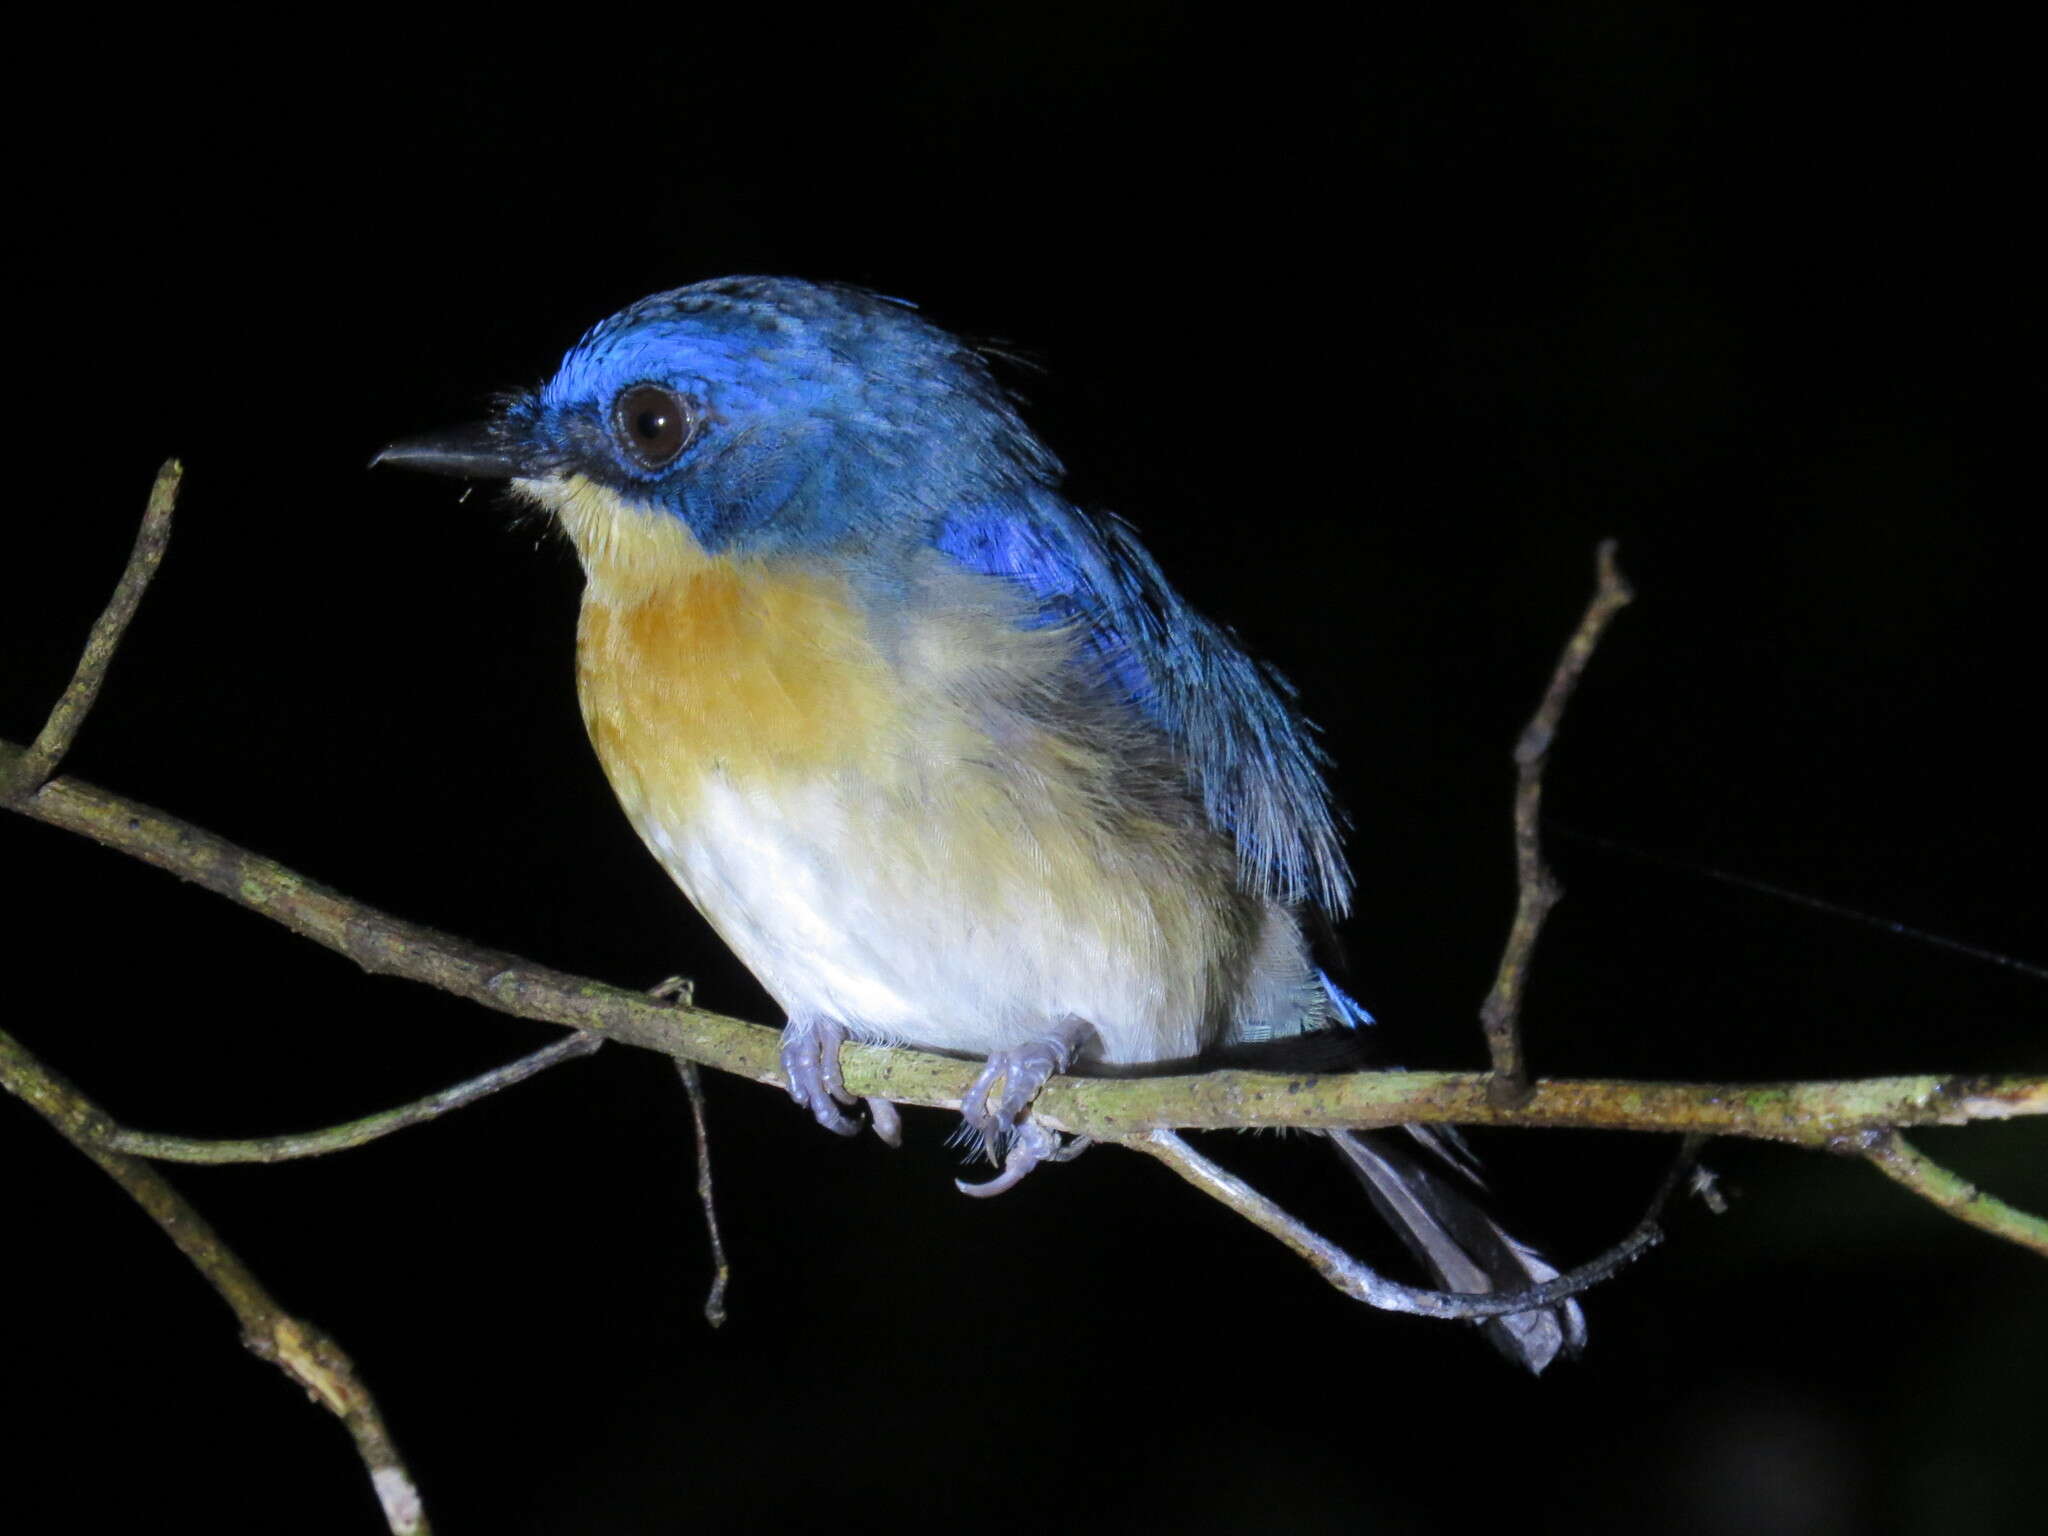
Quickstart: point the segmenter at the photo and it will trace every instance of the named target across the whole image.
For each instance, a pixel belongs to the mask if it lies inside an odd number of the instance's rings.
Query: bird
[[[1324,752],[1285,678],[1179,595],[1129,524],[1069,499],[1063,464],[1028,425],[988,354],[928,320],[915,305],[849,284],[738,275],[644,297],[587,330],[543,386],[502,397],[487,421],[391,443],[374,463],[506,485],[566,533],[584,572],[574,666],[586,731],[626,817],[654,857],[786,1014],[780,1056],[790,1095],[829,1131],[856,1135],[862,1126],[838,1065],[847,1040],[915,1046],[983,1060],[962,1115],[1003,1172],[970,1192],[1000,1192],[1057,1150],[1029,1118],[1030,1101],[1054,1074],[1199,1064],[1224,1052],[1355,1035],[1373,1020],[1331,974],[1321,933],[1347,912],[1353,884]],[[1438,1281],[1462,1292],[1512,1291],[1557,1277],[1554,1267],[1490,1216],[1461,1143],[1415,1126],[1411,1133],[1328,1133],[1381,1211]],[[1570,1300],[1483,1324],[1502,1351],[1534,1371],[1583,1344],[1584,1317]],[[894,1106],[867,1101],[874,1129],[894,1140]]]

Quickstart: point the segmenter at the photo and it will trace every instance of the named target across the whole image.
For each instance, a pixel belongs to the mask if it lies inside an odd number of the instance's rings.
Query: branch
[[[1519,1105],[1494,1103],[1487,1074],[1410,1071],[1321,1075],[1220,1071],[1193,1075],[1122,1078],[1055,1077],[1041,1092],[1033,1113],[1051,1128],[1113,1142],[1143,1137],[1156,1128],[1369,1128],[1408,1123],[1569,1127],[1733,1135],[1863,1155],[1856,1138],[1869,1131],[2048,1114],[2048,1076],[1921,1076],[1763,1084],[1699,1084],[1598,1080],[1537,1080]],[[82,835],[199,884],[352,960],[368,972],[421,981],[503,1013],[581,1030],[765,1083],[779,1083],[779,1034],[766,1026],[552,969],[400,920],[146,805],[75,780],[59,777],[13,807],[26,816]],[[841,1061],[849,1091],[906,1105],[957,1109],[980,1064],[905,1048],[848,1046]],[[0,740],[0,772],[23,749]]]
[[[27,793],[48,779],[66,754],[97,698],[114,654],[166,550],[183,469],[179,460],[169,459],[158,470],[132,552],[112,597],[92,628],[72,678],[31,747],[11,764],[0,764],[0,799],[12,799]]]
[[[325,1333],[283,1311],[198,1212],[148,1163],[110,1144],[119,1131],[103,1111],[4,1032],[0,1030],[0,1081],[113,1178],[151,1217],[237,1314],[246,1346],[287,1373],[342,1421],[355,1443],[394,1536],[427,1536],[429,1527],[415,1482],[392,1443],[373,1399],[339,1346]],[[0,751],[0,799],[12,804],[40,789],[62,761],[97,699],[111,661],[167,546],[183,466],[175,459],[164,462],[155,479],[138,536],[112,598],[93,627],[69,684],[30,748]]]
[[[700,1066],[690,1061],[677,1061],[677,1069],[692,1111],[697,1178],[696,1190],[706,1224],[707,1237],[713,1261],[713,1279],[702,1310],[711,1327],[722,1327],[728,1318],[725,1302],[731,1271],[717,1210],[710,1150],[707,1103]],[[688,1002],[694,997],[694,982],[678,975],[658,984],[649,995],[669,1002]],[[899,1144],[892,1138],[889,1145]]]
[[[603,1036],[580,1031],[504,1066],[411,1103],[321,1130],[263,1138],[199,1139],[139,1131],[108,1122],[96,1128],[96,1143],[110,1150],[161,1161],[208,1164],[280,1162],[331,1153],[364,1145],[401,1129],[423,1123],[523,1081],[563,1061],[592,1053],[603,1041]]]
[[[1175,1127],[1365,1128],[1416,1123],[1582,1126],[1739,1135],[1854,1152],[1961,1218],[2048,1254],[2048,1225],[1980,1194],[1904,1145],[1895,1127],[2048,1113],[2048,1079],[1927,1077],[1747,1086],[1527,1081],[1518,1018],[1533,948],[1559,892],[1540,855],[1541,779],[1562,713],[1606,624],[1631,598],[1609,542],[1600,546],[1597,589],[1516,749],[1517,916],[1482,1017],[1495,1070],[1486,1076],[1411,1072],[1318,1077],[1232,1072],[1116,1079],[1055,1078],[1034,1103],[1034,1119],[1046,1130],[1125,1145],[1155,1157],[1305,1255],[1338,1287],[1380,1306],[1466,1317],[1542,1305],[1591,1284],[1655,1241],[1655,1210],[1614,1253],[1542,1288],[1494,1298],[1414,1291],[1374,1276],[1181,1142]],[[693,1068],[698,1063],[770,1083],[780,1078],[775,1031],[694,1007],[686,995],[649,997],[561,973],[396,919],[156,810],[75,781],[49,779],[95,698],[113,652],[163,552],[180,472],[174,461],[160,473],[135,551],[65,694],[31,748],[0,741],[0,784],[11,807],[197,882],[354,960],[367,971],[417,979],[502,1012],[569,1026],[579,1038],[415,1105],[306,1137],[204,1144],[122,1130],[14,1046],[8,1087],[70,1106],[59,1127],[118,1177],[135,1168],[148,1176],[129,1187],[163,1221],[182,1220],[189,1207],[121,1148],[206,1160],[263,1160],[351,1146],[467,1102],[610,1036],[678,1059],[702,1121]],[[978,1068],[930,1052],[851,1048],[843,1063],[846,1086],[872,1101],[957,1108]],[[358,1386],[357,1436],[381,1489],[394,1474],[412,1494]],[[245,1327],[279,1315],[236,1265],[238,1295],[255,1295]],[[213,1279],[223,1252],[210,1233],[195,1260]],[[306,1338],[304,1327],[283,1318],[264,1337]],[[707,1310],[717,1319],[723,1262]],[[709,1206],[708,1165],[700,1164],[700,1190]]]
[[[1291,1248],[1339,1292],[1378,1309],[1436,1318],[1472,1320],[1513,1315],[1563,1302],[1613,1275],[1662,1239],[1656,1222],[1681,1174],[1692,1166],[1699,1140],[1692,1137],[1637,1227],[1622,1242],[1596,1260],[1542,1284],[1511,1292],[1483,1293],[1448,1292],[1411,1287],[1385,1278],[1301,1223],[1241,1179],[1200,1156],[1174,1131],[1161,1129],[1123,1143],[1157,1158],[1190,1183]]]
[[[1895,1129],[1869,1132],[1862,1141],[1863,1154],[1878,1170],[1966,1223],[2048,1254],[2048,1221],[2019,1210],[1979,1190],[1908,1145]]]
[[[374,1401],[346,1354],[326,1333],[284,1311],[200,1215],[148,1162],[107,1148],[97,1140],[97,1128],[110,1123],[104,1112],[10,1037],[0,1031],[0,1082],[107,1173],[141,1206],[235,1313],[247,1347],[285,1372],[346,1426],[365,1465],[393,1536],[427,1536],[429,1527],[415,1483],[392,1442]]]
[[[1597,547],[1597,590],[1558,661],[1545,696],[1516,744],[1517,786],[1513,816],[1518,888],[1517,908],[1494,984],[1480,1012],[1495,1076],[1491,1093],[1505,1108],[1525,1099],[1530,1091],[1519,1035],[1520,1010],[1534,949],[1549,912],[1564,894],[1542,858],[1540,839],[1542,783],[1550,749],[1565,708],[1608,622],[1634,597],[1616,562],[1616,544],[1610,538]]]
[[[677,1066],[692,1112],[697,1173],[696,1190],[706,1223],[707,1236],[713,1262],[713,1279],[702,1309],[706,1320],[713,1328],[722,1327],[727,1320],[725,1297],[730,1281],[731,1269],[717,1212],[711,1163],[707,1110],[700,1069],[695,1062],[678,1062]]]

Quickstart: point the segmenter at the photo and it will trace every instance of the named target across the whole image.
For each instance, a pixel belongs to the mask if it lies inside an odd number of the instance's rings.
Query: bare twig
[[[98,1107],[4,1032],[0,1032],[0,1081],[110,1175],[151,1217],[238,1316],[246,1346],[284,1371],[345,1424],[355,1444],[394,1536],[427,1536],[429,1527],[417,1486],[390,1439],[374,1401],[342,1349],[325,1333],[284,1311],[192,1206],[146,1161],[96,1142],[93,1134],[113,1124]],[[16,804],[39,791],[64,758],[96,701],[109,666],[167,547],[182,467],[176,459],[166,461],[156,477],[136,541],[116,590],[90,633],[71,680],[30,748],[0,758],[0,797]]]
[[[1526,1098],[1530,1090],[1519,1034],[1519,1017],[1531,960],[1546,917],[1563,893],[1542,858],[1540,839],[1542,780],[1550,747],[1566,706],[1609,620],[1634,597],[1616,562],[1616,544],[1611,538],[1598,546],[1596,591],[1556,666],[1543,699],[1517,743],[1514,754],[1518,776],[1513,816],[1518,888],[1517,908],[1495,981],[1480,1013],[1495,1076],[1493,1096],[1505,1108]]]
[[[1486,1074],[1405,1072],[1310,1075],[1220,1071],[1187,1076],[1120,1078],[1055,1077],[1034,1102],[1034,1115],[1054,1129],[1114,1141],[1162,1126],[1190,1129],[1235,1127],[1367,1128],[1413,1122],[1707,1132],[1825,1148],[1864,1130],[2048,1114],[2048,1078],[1934,1075],[1772,1084],[1693,1084],[1595,1080],[1538,1080],[1520,1107],[1492,1103]],[[779,1083],[777,1031],[756,1023],[558,971],[397,919],[160,811],[79,781],[59,777],[16,805],[21,814],[73,831],[202,885],[380,974],[408,977],[514,1016],[564,1025],[766,1083]],[[841,1054],[845,1083],[853,1093],[906,1105],[957,1108],[980,1064],[903,1048],[850,1046]],[[0,741],[0,769],[17,748]]]
[[[1768,1139],[1823,1149],[1863,1130],[2048,1114],[2048,1078],[1933,1075],[1773,1084],[1692,1084],[1594,1080],[1538,1080],[1524,1104],[1504,1107],[1488,1099],[1488,1075],[1421,1071],[1313,1076],[1222,1070],[1188,1076],[1052,1079],[1034,1102],[1034,1115],[1055,1129],[1112,1141],[1164,1126],[1188,1129],[1238,1127],[1367,1128],[1413,1122],[1684,1131]],[[512,1015],[584,1030],[765,1083],[779,1083],[778,1033],[760,1024],[555,970],[400,920],[154,809],[76,780],[58,778],[15,806],[25,815],[81,834],[198,883],[351,959],[369,972],[410,978]],[[980,1064],[903,1048],[848,1046],[841,1059],[849,1090],[904,1105],[957,1108]],[[15,748],[0,741],[0,768]]]
[[[263,1138],[197,1139],[141,1131],[110,1124],[99,1132],[98,1142],[109,1149],[155,1160],[206,1164],[278,1162],[348,1150],[441,1115],[526,1080],[565,1060],[590,1054],[604,1042],[601,1034],[579,1031],[508,1064],[411,1103],[321,1130]]]
[[[725,1297],[730,1279],[730,1265],[716,1208],[710,1153],[707,1114],[700,1068],[695,1062],[681,1061],[676,1064],[691,1106],[694,1129],[698,1195],[704,1214],[714,1268],[713,1280],[703,1308],[706,1320],[713,1327],[722,1326],[727,1319]]]
[[[1856,1142],[1863,1156],[1883,1173],[1960,1220],[2048,1256],[2048,1221],[2020,1210],[1982,1192],[1956,1174],[1929,1159],[1906,1142],[1895,1129],[1866,1134]]]
[[[0,799],[12,799],[32,792],[55,772],[96,700],[111,660],[160,562],[170,537],[172,516],[183,473],[182,463],[170,458],[158,470],[134,546],[115,591],[91,630],[71,680],[33,743],[0,777]]]
[[[722,1326],[727,1319],[725,1296],[730,1280],[730,1266],[717,1213],[710,1154],[707,1107],[700,1068],[694,1061],[679,1060],[676,1065],[692,1111],[697,1174],[696,1189],[704,1215],[715,1270],[703,1309],[707,1321],[713,1328]],[[694,981],[684,976],[672,976],[650,990],[650,996],[669,1004],[688,1005],[694,998]]]
[[[415,1483],[392,1442],[375,1403],[345,1354],[327,1334],[284,1311],[192,1206],[148,1162],[101,1146],[93,1130],[108,1122],[105,1113],[13,1039],[0,1032],[0,1081],[113,1178],[151,1217],[237,1315],[247,1347],[276,1365],[343,1422],[353,1439],[394,1536],[426,1536],[429,1527]]]
[[[1316,1233],[1239,1178],[1201,1156],[1172,1130],[1160,1129],[1122,1143],[1159,1159],[1190,1183],[1291,1248],[1342,1294],[1378,1309],[1442,1319],[1477,1320],[1525,1312],[1567,1300],[1606,1279],[1662,1240],[1656,1222],[1681,1172],[1690,1167],[1697,1142],[1693,1137],[1640,1223],[1622,1242],[1592,1261],[1542,1284],[1511,1292],[1465,1293],[1416,1288],[1389,1280]]]

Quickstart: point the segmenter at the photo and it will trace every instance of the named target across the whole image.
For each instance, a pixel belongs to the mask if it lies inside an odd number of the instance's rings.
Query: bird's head
[[[948,509],[1052,482],[1060,468],[1024,425],[979,354],[900,303],[849,287],[744,276],[701,283],[646,298],[598,324],[577,343],[545,386],[510,398],[490,423],[392,445],[375,462],[476,478],[506,478],[521,495],[559,514],[581,546],[608,519],[679,519],[705,554],[761,555],[837,546],[868,548],[917,537]]]

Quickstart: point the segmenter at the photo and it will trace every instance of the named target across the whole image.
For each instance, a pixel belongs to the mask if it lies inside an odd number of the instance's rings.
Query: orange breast
[[[840,578],[709,558],[687,573],[632,594],[610,593],[593,584],[586,592],[578,636],[578,693],[592,742],[630,816],[674,827],[691,814],[707,774],[718,773],[746,791],[842,769],[873,772],[896,718],[884,663],[869,640],[864,619]]]

